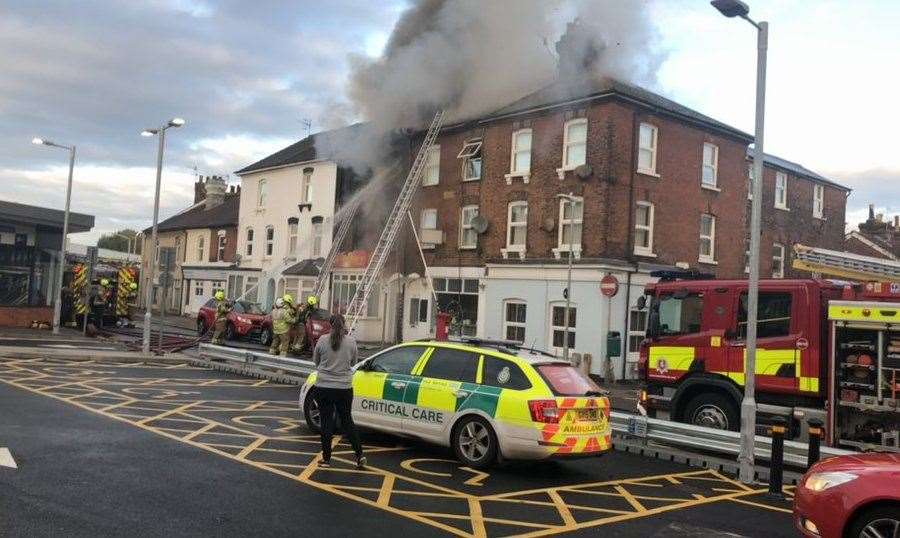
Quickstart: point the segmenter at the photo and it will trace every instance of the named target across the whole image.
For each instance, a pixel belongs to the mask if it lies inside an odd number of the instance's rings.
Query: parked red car
[[[269,345],[272,339],[271,317],[264,311],[258,303],[240,300],[234,302],[232,311],[228,315],[225,336],[225,340],[233,340],[237,338],[254,338],[264,345]],[[199,311],[197,317],[197,326],[198,334],[203,335],[214,324],[216,309],[215,299],[210,299]]]
[[[321,336],[330,333],[331,328],[330,319],[331,315],[328,310],[317,308],[310,315],[307,319],[305,328],[306,334],[305,347],[303,351],[312,350]],[[271,313],[266,318],[268,326],[271,327]]]
[[[900,454],[875,453],[836,457],[819,462],[810,469],[802,479],[795,492],[793,513],[795,525],[803,536],[811,538],[900,538]]]

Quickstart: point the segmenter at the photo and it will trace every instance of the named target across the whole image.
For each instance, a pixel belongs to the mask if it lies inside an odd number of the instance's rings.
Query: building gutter
[[[234,174],[242,178],[247,175],[291,167],[296,166],[329,162],[335,162],[330,159],[313,159],[313,160],[291,163],[250,170],[244,169],[234,172]]]

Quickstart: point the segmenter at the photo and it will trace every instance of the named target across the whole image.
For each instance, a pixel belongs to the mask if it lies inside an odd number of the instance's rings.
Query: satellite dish
[[[548,217],[543,220],[542,227],[545,231],[550,232],[555,231],[556,223],[555,219]]]
[[[478,234],[482,234],[486,232],[488,228],[489,224],[488,220],[484,216],[478,215],[473,218],[471,223],[473,227]]]
[[[593,174],[593,169],[589,164],[584,164],[575,168],[574,172],[577,177],[582,180],[586,180],[590,178]]]

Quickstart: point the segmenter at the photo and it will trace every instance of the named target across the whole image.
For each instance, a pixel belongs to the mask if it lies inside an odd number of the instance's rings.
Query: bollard
[[[808,420],[808,428],[809,440],[808,451],[807,470],[819,460],[820,456],[820,447],[824,424],[822,420],[817,418],[812,418]]]
[[[771,452],[768,495],[774,497],[783,498],[783,448],[786,420],[781,417],[775,417],[775,423],[770,429],[772,441],[771,444]]]

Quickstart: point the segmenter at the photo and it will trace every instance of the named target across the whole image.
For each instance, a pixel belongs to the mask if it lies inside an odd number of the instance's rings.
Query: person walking
[[[355,339],[351,336],[345,334],[345,321],[343,315],[335,314],[331,318],[331,332],[321,337],[314,348],[313,359],[317,369],[317,375],[314,386],[314,396],[320,414],[321,428],[322,459],[319,466],[329,466],[332,452],[332,439],[335,427],[335,411],[356,455],[357,468],[365,468],[366,461],[356,427],[353,421],[351,412],[353,399],[352,376],[351,368],[357,361],[358,351]]]

